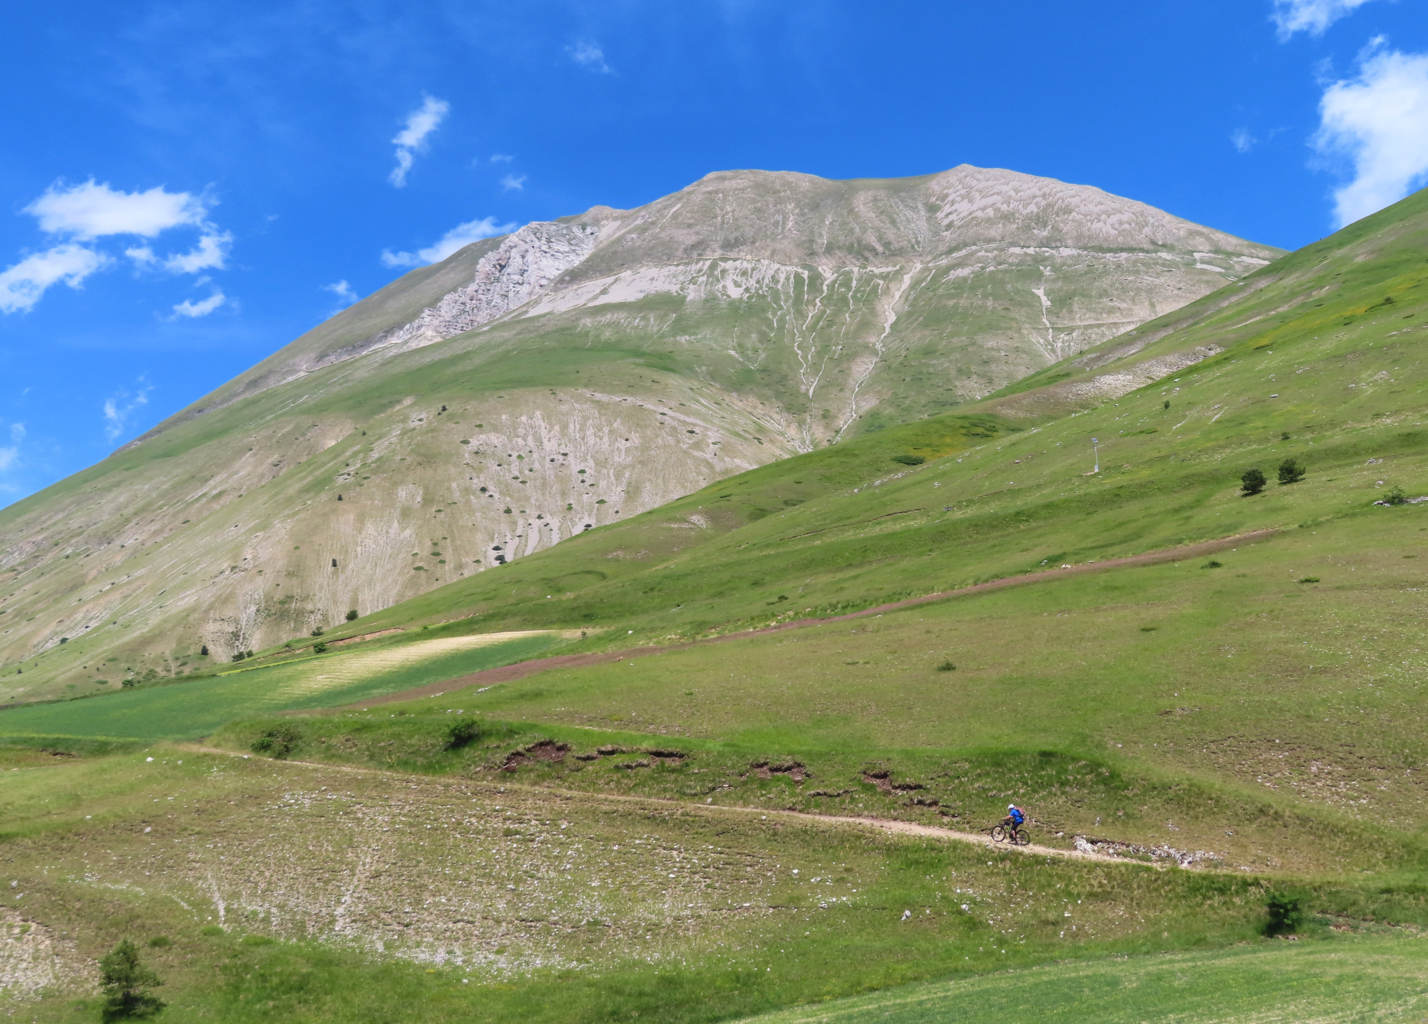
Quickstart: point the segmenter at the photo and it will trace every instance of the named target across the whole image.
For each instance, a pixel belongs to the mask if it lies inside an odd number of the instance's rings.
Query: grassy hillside
[[[1428,503],[1379,503],[1428,493],[1419,337],[1428,267],[1428,194],[1421,194],[1261,272],[1239,287],[989,401],[769,465],[326,632],[324,653],[298,635],[220,677],[0,713],[0,729],[49,735],[0,746],[0,817],[13,886],[2,905],[18,937],[7,955],[35,1020],[79,1020],[95,1011],[63,983],[121,937],[135,937],[169,980],[172,1019],[633,1021],[986,1019],[1015,1009],[1038,1019],[1281,1019],[1421,1016],[1428,874],[1423,618]],[[975,841],[1013,799],[1030,813],[1033,850],[989,849]],[[508,630],[560,630],[569,639],[463,651],[460,670],[433,646]],[[1298,908],[1295,944],[1266,937],[1271,905]],[[878,606],[1001,578],[1014,582],[885,610]],[[118,742],[204,734],[203,742],[125,751]],[[1239,477],[1252,467],[1269,477],[1263,494],[1242,495]],[[381,673],[361,668],[407,649],[411,661]],[[1301,463],[1302,480],[1278,482],[1286,458]],[[273,699],[312,685],[307,705]],[[553,653],[519,672],[498,666]]]

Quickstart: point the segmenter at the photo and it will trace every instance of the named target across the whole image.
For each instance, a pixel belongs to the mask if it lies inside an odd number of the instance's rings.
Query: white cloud
[[[514,158],[512,155],[499,153],[494,153],[489,157],[489,162],[493,164],[500,163],[508,163],[512,162]]]
[[[1336,81],[1327,87],[1320,103],[1321,125],[1312,142],[1321,154],[1347,159],[1353,166],[1353,180],[1335,192],[1337,225],[1344,226],[1393,203],[1428,181],[1428,54],[1405,54],[1372,46],[1360,62],[1357,79]]]
[[[70,242],[27,257],[0,274],[0,311],[7,314],[31,309],[50,286],[61,281],[73,288],[79,288],[85,278],[108,263],[109,257],[86,246]]]
[[[189,300],[185,300],[172,308],[175,317],[197,318],[206,316],[225,304],[228,300],[221,290],[215,290],[213,294],[208,298],[195,303]]]
[[[1275,0],[1272,18],[1276,24],[1280,41],[1286,41],[1298,32],[1304,31],[1314,36],[1322,35],[1331,24],[1350,14],[1369,0]]]
[[[594,71],[607,74],[613,73],[611,68],[607,63],[602,49],[599,44],[593,41],[586,40],[578,43],[573,46],[567,46],[566,51],[577,64]]]
[[[438,127],[450,109],[446,101],[426,95],[422,106],[408,115],[405,127],[391,140],[397,147],[396,153],[397,165],[389,176],[389,181],[397,188],[405,187],[406,176],[413,164],[415,153],[424,149],[426,140]]]
[[[360,297],[351,287],[348,281],[342,280],[335,283],[323,286],[323,290],[330,291],[342,301],[343,308],[358,301]]]
[[[196,247],[188,253],[170,256],[163,261],[163,267],[171,273],[197,273],[206,269],[222,269],[234,238],[227,232],[205,232],[200,238]]]
[[[151,238],[172,227],[203,224],[207,213],[207,201],[186,192],[170,193],[161,186],[142,192],[126,193],[91,180],[65,189],[58,181],[23,211],[37,217],[41,229],[47,233],[69,235],[81,241],[109,235],[130,234]]]
[[[103,405],[104,428],[107,439],[112,442],[124,433],[129,417],[137,410],[147,404],[147,395],[152,388],[141,375],[138,381],[140,387],[136,392],[120,391],[113,397],[106,399]]]
[[[125,192],[91,179],[71,187],[57,181],[22,211],[35,217],[42,232],[65,237],[63,243],[29,256],[0,274],[0,313],[30,310],[50,286],[60,281],[77,288],[87,276],[113,262],[112,257],[89,243],[108,236],[133,235],[148,239],[173,228],[195,227],[202,231],[197,245],[191,252],[160,257],[147,242],[125,248],[124,255],[143,269],[159,267],[176,274],[223,268],[233,237],[207,221],[211,198],[186,192],[170,192],[160,185],[144,192]]]
[[[527,179],[527,175],[520,175],[508,174],[501,180],[501,184],[504,191],[517,190],[523,190],[524,183]]]
[[[10,428],[9,434],[12,444],[6,447],[0,447],[0,471],[6,471],[18,458],[20,444],[26,435],[26,431],[22,423],[14,423]]]
[[[386,267],[416,267],[441,261],[467,245],[482,239],[507,234],[516,228],[516,224],[496,225],[494,217],[487,217],[458,225],[449,231],[436,243],[415,253],[383,251],[380,258]]]
[[[1231,133],[1230,140],[1235,149],[1242,154],[1247,153],[1260,141],[1247,129],[1240,128]]]

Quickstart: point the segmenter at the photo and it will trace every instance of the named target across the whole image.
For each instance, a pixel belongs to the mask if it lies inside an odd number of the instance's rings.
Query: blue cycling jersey
[[[1023,813],[1020,809],[1014,807],[1010,810],[1009,815],[1014,825],[1018,827],[1025,822],[1025,817]]]

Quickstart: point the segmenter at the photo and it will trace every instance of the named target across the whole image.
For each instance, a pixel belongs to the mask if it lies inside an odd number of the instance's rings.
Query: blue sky
[[[600,205],[637,207],[720,168],[788,169],[839,178],[921,175],[969,162],[1091,184],[1240,236],[1293,249],[1428,183],[1428,18],[1422,0],[1173,0],[1087,3],[756,0],[604,0],[600,2],[393,2],[75,3],[8,8],[0,65],[7,102],[0,109],[0,387],[0,506],[87,466],[280,347],[346,304],[469,239]]]

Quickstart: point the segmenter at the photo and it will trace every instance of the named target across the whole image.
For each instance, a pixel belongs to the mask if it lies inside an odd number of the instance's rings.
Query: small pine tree
[[[1302,480],[1306,471],[1294,458],[1286,458],[1278,468],[1278,480],[1281,485],[1291,484]]]
[[[357,609],[351,609],[346,614],[346,620],[349,622],[355,621],[359,616]]]
[[[207,645],[201,645],[200,656],[207,657],[210,653]]]
[[[105,1023],[149,1018],[161,1011],[167,1005],[147,990],[164,984],[158,975],[140,961],[138,948],[127,939],[122,941],[108,954],[100,960],[101,984],[104,995],[101,1020]]]
[[[1246,471],[1241,478],[1243,495],[1250,496],[1262,492],[1267,482],[1263,472],[1257,468],[1253,468]]]

